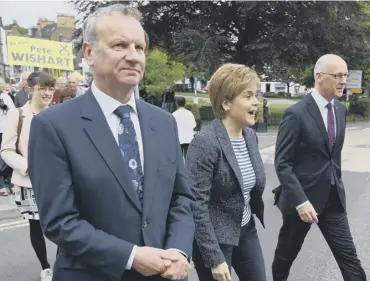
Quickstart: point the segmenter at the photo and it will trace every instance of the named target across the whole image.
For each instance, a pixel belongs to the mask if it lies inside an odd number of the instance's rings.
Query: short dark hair
[[[184,107],[186,103],[186,99],[183,97],[178,97],[177,99],[177,103],[179,107]]]
[[[34,88],[37,85],[39,85],[39,87],[54,87],[55,85],[55,81],[52,76],[48,73],[43,71],[39,72],[34,72],[30,74],[27,80],[28,87]]]

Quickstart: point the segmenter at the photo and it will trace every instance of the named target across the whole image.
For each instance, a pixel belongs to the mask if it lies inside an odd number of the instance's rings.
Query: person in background
[[[83,53],[86,63],[91,67],[94,80],[88,92],[79,97],[46,110],[32,120],[29,147],[29,172],[39,210],[41,222],[45,236],[58,246],[59,250],[54,267],[53,281],[151,281],[180,280],[185,279],[189,271],[194,233],[193,205],[194,198],[189,185],[178,137],[176,122],[171,114],[135,98],[134,91],[144,76],[147,45],[146,37],[141,22],[142,16],[139,10],[120,4],[115,4],[98,9],[87,18],[83,26]]]
[[[267,125],[268,123],[268,119],[270,114],[268,105],[267,104],[267,99],[263,99],[263,119],[265,124]]]
[[[0,145],[2,145],[2,140],[3,134],[6,129],[6,117],[10,109],[14,108],[15,107],[13,102],[6,90],[6,85],[5,81],[1,76],[0,79]],[[7,187],[5,183],[4,176],[7,176],[5,175],[0,175],[0,196],[8,196],[9,192]]]
[[[265,187],[266,180],[264,166],[259,152],[257,135],[250,127],[254,125],[259,102],[256,96],[260,86],[260,81],[255,71],[243,65],[235,64],[225,64],[214,73],[210,81],[208,91],[216,118],[195,136],[189,147],[186,162],[192,190],[196,199],[194,210],[195,226],[195,237],[193,255],[193,261],[200,281],[231,281],[231,266],[235,271],[240,281],[267,281],[263,255],[257,232],[253,213],[260,220],[263,226],[264,206],[262,197]]]
[[[79,86],[79,81],[77,77],[69,75],[67,81],[68,79],[68,88],[70,92],[70,95],[73,99],[73,97],[77,97],[85,93],[85,92],[80,89]]]
[[[280,123],[276,144],[275,161],[276,173],[281,185],[275,189],[275,203],[281,211],[283,223],[279,234],[272,267],[273,281],[284,281],[288,279],[291,267],[301,249],[306,236],[313,224],[317,225],[329,246],[340,269],[344,281],[367,281],[366,275],[357,254],[356,248],[351,233],[346,210],[346,196],[342,179],[341,162],[341,154],[345,137],[347,107],[336,99],[341,97],[347,82],[348,74],[347,64],[341,57],[331,54],[327,54],[318,59],[314,68],[315,85],[314,90],[300,101],[288,108],[285,112]]]
[[[52,281],[52,271],[47,258],[47,253],[45,239],[40,224],[38,211],[30,179],[28,173],[28,166],[27,162],[28,154],[28,144],[30,129],[30,125],[33,117],[46,108],[51,102],[54,91],[54,81],[51,75],[45,72],[34,72],[29,75],[27,82],[28,84],[28,90],[31,95],[31,100],[19,109],[14,108],[8,111],[1,149],[1,157],[13,170],[11,181],[14,185],[15,198],[15,202],[23,218],[29,221],[30,231],[30,238],[32,246],[38,258],[42,268],[41,275],[41,281]],[[18,128],[20,128],[20,134],[18,134]]]
[[[63,95],[63,94],[67,89],[67,79],[64,77],[60,77],[56,80],[55,85],[55,92],[53,96],[52,105],[53,105],[57,104],[61,102],[61,98]]]
[[[186,109],[185,110],[186,100],[184,97],[179,97],[177,98],[176,98],[178,109],[174,112],[172,114],[174,117],[177,123],[178,132],[179,136],[179,140],[181,145],[183,157],[186,158],[188,147],[194,136],[194,129],[196,126],[196,121],[194,116],[192,112]]]
[[[12,88],[10,84],[8,84],[10,83],[6,84],[6,87],[5,92],[8,93],[9,96],[12,100],[14,104],[15,101],[15,97],[12,91]]]
[[[27,80],[30,73],[29,72],[25,72],[21,74],[21,78],[19,84],[20,89],[15,95],[15,101],[14,103],[16,108],[22,107],[24,105],[28,102],[30,98],[30,94],[28,91]]]
[[[172,113],[175,111],[176,104],[175,97],[175,92],[171,90],[168,90],[164,92],[162,99],[162,109],[166,110],[167,112]]]

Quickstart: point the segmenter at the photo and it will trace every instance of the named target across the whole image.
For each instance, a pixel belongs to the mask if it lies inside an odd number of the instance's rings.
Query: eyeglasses
[[[46,91],[53,92],[56,90],[52,87],[40,87],[38,88],[28,88],[30,89],[39,91],[41,93],[45,93]]]
[[[348,73],[339,73],[335,74],[329,73],[321,72],[322,74],[326,74],[331,76],[335,78],[337,80],[342,80],[343,78],[348,79],[349,75]]]

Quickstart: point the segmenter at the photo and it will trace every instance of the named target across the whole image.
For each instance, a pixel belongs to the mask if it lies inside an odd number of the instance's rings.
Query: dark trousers
[[[187,151],[189,146],[189,144],[181,144],[182,153],[184,158],[186,158]]]
[[[47,256],[46,244],[44,236],[40,225],[40,221],[38,220],[29,220],[30,230],[30,237],[32,246],[40,262],[42,269],[48,269],[50,268],[50,264],[48,263]]]
[[[356,249],[353,241],[348,222],[347,215],[340,201],[336,187],[332,187],[328,201],[323,213],[318,216],[318,225],[338,264],[342,274],[344,281],[366,281],[366,275],[357,256]],[[298,216],[283,216],[283,225],[280,231],[276,250],[274,260],[272,265],[273,281],[287,281],[292,264],[301,249],[304,240],[312,224],[303,222]]]
[[[266,273],[263,255],[253,217],[252,217],[250,222],[246,225],[242,227],[241,234],[238,246],[220,244],[221,251],[223,252],[226,262],[228,264],[231,274],[231,267],[233,267],[239,279],[245,281],[266,281]],[[193,260],[199,281],[214,281],[210,268],[205,267],[196,243],[194,243],[193,254]]]

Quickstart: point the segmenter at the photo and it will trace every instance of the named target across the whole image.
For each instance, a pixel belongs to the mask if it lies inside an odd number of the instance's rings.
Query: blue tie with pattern
[[[143,202],[143,172],[141,163],[140,158],[139,148],[137,140],[136,133],[133,122],[132,123],[130,112],[132,108],[128,105],[122,105],[117,108],[114,112],[120,119],[119,129],[118,134],[119,146],[125,163],[128,168],[129,176],[132,182],[138,196],[139,200],[142,205]]]

